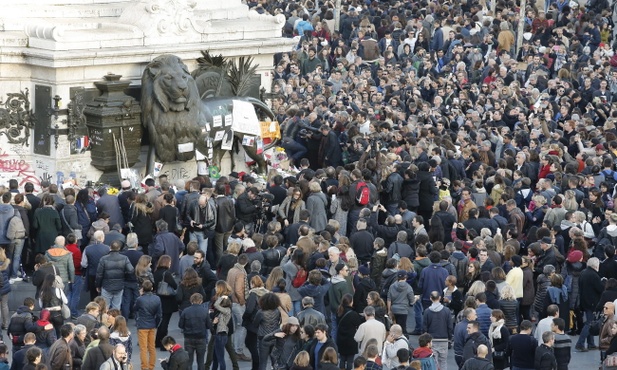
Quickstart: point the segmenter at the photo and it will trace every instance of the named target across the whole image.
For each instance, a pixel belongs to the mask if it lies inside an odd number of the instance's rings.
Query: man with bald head
[[[125,346],[122,344],[117,344],[114,349],[112,356],[106,361],[102,364],[99,370],[125,370],[128,368],[127,357],[127,352]]]
[[[382,361],[384,368],[397,368],[400,364],[397,354],[400,349],[409,349],[409,344],[407,338],[403,335],[403,331],[401,325],[396,324],[392,326],[384,344],[384,352],[385,356],[383,356]]]
[[[476,356],[467,360],[463,365],[462,370],[493,370],[494,367],[490,360],[486,358],[488,354],[488,347],[482,344],[478,346]]]
[[[600,339],[599,346],[600,351],[606,351],[610,344],[612,337],[611,331],[610,329],[615,319],[615,306],[614,302],[605,302],[602,306],[601,310],[602,310],[604,318],[604,323],[600,332],[599,341]]]

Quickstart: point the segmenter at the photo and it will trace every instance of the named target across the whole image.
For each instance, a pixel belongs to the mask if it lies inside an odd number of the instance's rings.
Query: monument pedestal
[[[283,15],[275,16],[261,15],[248,9],[240,0],[215,1],[173,0],[14,0],[3,6],[0,23],[0,75],[3,81],[0,96],[25,90],[46,92],[39,94],[31,93],[31,104],[37,117],[39,138],[42,131],[48,140],[30,140],[29,147],[7,144],[5,136],[0,136],[0,169],[3,161],[23,160],[30,176],[20,175],[20,171],[7,172],[0,177],[0,184],[11,178],[26,178],[37,185],[41,179],[48,179],[57,184],[73,176],[82,184],[89,180],[95,182],[102,173],[91,165],[91,152],[87,150],[71,151],[66,128],[76,123],[83,133],[87,133],[82,113],[87,102],[79,90],[94,88],[94,83],[109,73],[121,75],[133,85],[138,85],[145,66],[158,55],[170,53],[181,57],[190,69],[194,69],[201,50],[210,50],[212,55],[222,54],[226,57],[252,56],[261,76],[261,85],[269,91],[274,53],[291,49],[293,41],[280,37],[285,20]],[[62,99],[56,108],[52,99],[56,94]],[[70,136],[73,144],[85,136]],[[66,109],[69,102],[73,103],[72,112]],[[45,150],[35,149],[38,145],[46,146]],[[187,173],[187,178],[196,175]]]

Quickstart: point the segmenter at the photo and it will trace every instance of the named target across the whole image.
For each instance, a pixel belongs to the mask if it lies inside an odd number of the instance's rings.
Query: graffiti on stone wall
[[[30,182],[34,184],[36,188],[40,187],[41,177],[37,176],[34,169],[29,162],[23,159],[16,158],[3,151],[0,151],[0,184],[8,184],[10,179],[17,179],[21,188],[26,182]]]

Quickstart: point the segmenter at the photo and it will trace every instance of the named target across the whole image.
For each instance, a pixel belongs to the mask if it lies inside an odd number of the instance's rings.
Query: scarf
[[[489,328],[489,335],[492,343],[494,339],[501,339],[501,328],[504,324],[504,319],[501,319],[497,321],[492,323],[491,324]]]

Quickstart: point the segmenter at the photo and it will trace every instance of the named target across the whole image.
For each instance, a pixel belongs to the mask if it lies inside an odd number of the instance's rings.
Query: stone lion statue
[[[208,137],[213,138],[216,131],[224,128],[216,129],[207,124],[212,121],[213,112],[222,106],[231,104],[232,100],[242,100],[250,102],[258,113],[273,120],[275,116],[268,106],[261,101],[250,97],[215,97],[200,99],[200,93],[195,80],[188,71],[186,66],[178,56],[166,54],[156,57],[145,69],[142,76],[142,96],[141,100],[142,122],[148,131],[151,145],[148,162],[148,173],[156,156],[160,162],[182,161],[191,160],[194,156],[194,148],[205,154],[209,151],[207,145]],[[248,156],[255,160],[261,171],[265,170],[266,164],[262,156],[257,154],[256,146],[243,146]],[[213,144],[213,158],[215,163],[219,163],[225,151],[220,148],[222,142],[218,141]],[[234,131],[234,143],[241,143],[244,134]],[[180,151],[178,146],[183,144],[192,144],[191,150]],[[264,147],[264,150],[275,144],[274,142]]]
[[[165,162],[190,160],[195,155],[193,150],[181,153],[178,149],[178,144],[196,143],[201,134],[200,122],[201,102],[195,82],[188,69],[179,57],[172,55],[166,54],[155,58],[145,69],[142,76],[142,96],[141,100],[142,122],[148,131],[151,145],[160,161]]]

